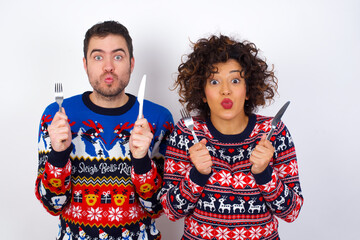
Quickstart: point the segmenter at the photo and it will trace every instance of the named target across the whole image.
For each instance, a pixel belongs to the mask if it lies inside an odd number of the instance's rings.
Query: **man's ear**
[[[83,57],[83,63],[85,71],[87,72],[87,59],[86,61],[85,57]]]
[[[130,60],[130,62],[131,74],[133,72],[135,61],[134,57],[133,56]]]

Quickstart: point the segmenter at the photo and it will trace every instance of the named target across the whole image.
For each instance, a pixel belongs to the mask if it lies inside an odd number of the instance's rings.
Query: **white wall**
[[[279,85],[280,96],[274,104],[259,113],[272,116],[285,101],[291,100],[291,104],[283,119],[291,131],[296,144],[302,185],[305,201],[301,214],[295,222],[290,224],[280,221],[280,232],[282,239],[354,239],[358,236],[360,191],[358,187],[360,162],[359,153],[359,109],[358,105],[360,56],[360,2],[355,0],[251,1],[230,0],[214,1],[207,0],[155,1],[140,0],[136,1],[104,0],[53,1],[49,0],[23,1],[4,1],[0,2],[1,92],[0,96],[1,156],[0,189],[0,239],[53,239],[57,231],[57,218],[47,214],[35,197],[34,192],[37,164],[37,132],[41,114],[46,105],[54,100],[53,88],[55,80],[63,82],[66,97],[91,89],[82,65],[82,42],[85,31],[97,22],[112,19],[117,20],[127,26],[134,40],[135,66],[128,92],[135,94],[142,75],[146,72],[148,79],[146,97],[169,108],[177,121],[180,116],[177,94],[168,90],[172,85],[182,55],[190,51],[189,40],[195,41],[212,33],[222,33],[253,41],[263,52],[269,62],[275,64]],[[182,221],[173,224],[163,217],[158,224],[162,231],[165,240],[179,239],[182,232]]]

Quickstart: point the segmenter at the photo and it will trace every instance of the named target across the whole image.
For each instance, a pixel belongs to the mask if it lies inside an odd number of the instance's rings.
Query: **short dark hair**
[[[180,103],[185,104],[188,111],[195,111],[203,118],[210,117],[210,110],[208,104],[203,101],[205,95],[204,91],[207,79],[213,74],[215,69],[214,65],[218,63],[224,63],[231,59],[236,60],[242,68],[241,76],[243,76],[246,82],[246,93],[248,98],[245,102],[244,110],[246,115],[250,115],[255,112],[259,106],[264,106],[267,101],[271,101],[277,91],[277,78],[275,77],[273,69],[268,69],[267,63],[257,55],[259,51],[254,44],[248,41],[244,41],[240,42],[220,34],[220,36],[213,35],[208,38],[202,38],[193,44],[193,52],[187,55],[187,59],[180,64],[178,68],[178,75],[174,85],[175,89],[179,87],[178,91],[180,98]]]
[[[132,40],[126,27],[116,21],[105,21],[96,24],[89,29],[88,30],[85,35],[83,48],[84,54],[85,59],[87,60],[87,53],[90,39],[95,36],[98,37],[105,37],[111,34],[123,36],[126,41],[130,57],[130,59],[133,58],[133,49]]]

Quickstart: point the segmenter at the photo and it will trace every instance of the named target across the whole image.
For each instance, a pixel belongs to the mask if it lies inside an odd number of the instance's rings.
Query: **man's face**
[[[119,96],[120,94],[124,94],[124,88],[128,85],[131,73],[133,71],[134,63],[134,58],[130,59],[129,53],[125,39],[121,36],[111,34],[105,37],[92,37],[89,42],[89,46],[87,54],[87,60],[83,59],[85,69],[87,73],[90,83],[94,90],[94,93],[103,97],[110,98]]]

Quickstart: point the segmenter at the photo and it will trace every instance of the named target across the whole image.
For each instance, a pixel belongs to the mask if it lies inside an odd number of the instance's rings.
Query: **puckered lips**
[[[231,109],[233,105],[233,104],[232,100],[231,100],[227,98],[225,98],[221,103],[222,107],[225,109]]]
[[[114,80],[114,76],[111,74],[106,74],[104,78],[105,83],[108,84],[112,84]]]

